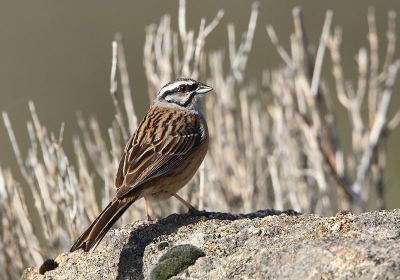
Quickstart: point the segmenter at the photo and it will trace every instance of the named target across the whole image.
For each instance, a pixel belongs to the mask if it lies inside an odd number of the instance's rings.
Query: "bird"
[[[148,210],[149,201],[159,201],[174,197],[180,201],[192,212],[197,211],[194,207],[178,195],[177,191],[186,185],[195,174],[206,155],[209,143],[209,136],[207,123],[202,110],[202,100],[206,93],[214,89],[213,88],[193,79],[187,78],[179,78],[168,83],[161,88],[150,108],[127,143],[117,169],[115,179],[116,195],[87,229],[75,242],[69,250],[73,252],[81,248],[86,252],[93,252],[102,239],[115,223],[132,203],[143,197],[145,201],[147,219],[151,220]]]

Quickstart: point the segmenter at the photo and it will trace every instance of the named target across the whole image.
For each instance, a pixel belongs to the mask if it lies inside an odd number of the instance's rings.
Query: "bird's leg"
[[[175,193],[171,195],[173,196],[177,199],[188,208],[189,211],[188,212],[195,214],[196,214],[197,211],[196,208],[189,203],[181,197]]]
[[[148,197],[144,197],[145,205],[146,215],[147,219],[149,222],[153,220],[152,219],[150,215],[149,214],[149,202],[147,198]]]

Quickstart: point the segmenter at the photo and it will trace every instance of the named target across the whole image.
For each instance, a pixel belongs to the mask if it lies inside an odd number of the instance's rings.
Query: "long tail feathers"
[[[136,199],[134,199],[126,203],[120,200],[116,199],[116,200],[111,201],[98,217],[94,220],[87,230],[77,239],[70,249],[70,253],[81,248],[86,252],[94,250],[106,234],[120,217],[129,207]]]

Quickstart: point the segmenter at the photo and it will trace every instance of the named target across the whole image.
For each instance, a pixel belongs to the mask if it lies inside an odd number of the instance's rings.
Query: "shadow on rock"
[[[125,248],[121,250],[118,267],[118,272],[117,279],[143,279],[143,259],[145,248],[159,237],[165,235],[169,235],[177,232],[180,228],[191,224],[195,224],[200,221],[213,220],[232,220],[247,219],[262,218],[268,216],[284,214],[291,215],[299,215],[301,214],[293,210],[282,211],[272,210],[262,210],[260,211],[248,214],[235,214],[199,211],[194,214],[173,214],[152,224],[135,229],[130,234],[129,240],[125,246]]]

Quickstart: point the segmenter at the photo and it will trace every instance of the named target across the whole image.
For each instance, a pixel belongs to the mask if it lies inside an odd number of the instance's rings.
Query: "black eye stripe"
[[[197,90],[199,86],[199,82],[191,79],[178,79],[169,83],[162,88],[159,93],[157,98],[161,100],[162,99],[169,103],[173,103],[181,107],[186,107],[193,102],[194,99],[197,94],[196,90]]]
[[[198,85],[199,84],[192,84],[194,85],[190,85],[188,86],[190,91],[193,91],[197,89]]]
[[[194,85],[180,85],[177,87],[164,92],[162,95],[165,96],[177,93],[190,93],[195,91],[198,87],[195,83]]]
[[[176,88],[181,92],[188,92],[195,91],[197,89],[198,85],[196,84],[186,84],[184,85],[180,85]]]

